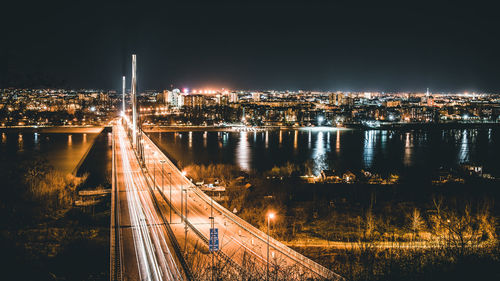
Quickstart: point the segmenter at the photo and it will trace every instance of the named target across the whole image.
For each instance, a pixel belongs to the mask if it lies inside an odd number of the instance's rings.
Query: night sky
[[[135,52],[138,56],[138,80],[140,90],[176,87],[223,87],[233,89],[265,89],[425,91],[426,86],[435,91],[460,91],[471,90],[493,92],[500,92],[500,21],[496,7],[479,5],[477,1],[470,1],[470,5],[458,4],[454,1],[444,2],[401,1],[394,3],[374,1],[370,4],[343,2],[339,4],[324,4],[312,1],[287,1],[271,3],[267,1],[249,1],[245,4],[228,1],[224,3],[179,1],[175,4],[164,2],[154,4],[143,1],[87,1],[10,1],[2,4],[1,23],[2,33],[0,47],[0,83],[4,86],[120,89],[122,75],[130,76],[130,55]]]

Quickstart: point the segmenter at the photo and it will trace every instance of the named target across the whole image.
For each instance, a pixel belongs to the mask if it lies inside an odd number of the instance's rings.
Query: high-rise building
[[[229,93],[229,102],[232,103],[237,103],[238,101],[238,94],[234,92],[230,92],[232,93]]]
[[[202,95],[190,94],[192,95],[188,95],[184,96],[184,104],[186,107],[201,108],[205,106],[205,97]]]
[[[343,93],[335,92],[337,93],[331,93],[329,97],[329,101],[330,105],[340,106],[344,104],[345,97]]]
[[[179,89],[175,89],[171,91],[167,91],[167,101],[170,105],[171,106],[175,108],[179,108],[183,106],[184,104],[184,100],[182,95],[181,94]]]
[[[253,100],[258,102],[259,100],[260,102],[260,93],[258,92],[252,92],[252,98]]]

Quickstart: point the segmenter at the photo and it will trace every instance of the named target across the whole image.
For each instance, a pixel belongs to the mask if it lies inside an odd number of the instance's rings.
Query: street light
[[[184,207],[185,204],[184,193],[186,194],[186,202],[187,200],[187,189],[182,186],[181,187],[180,193],[181,199],[181,223],[182,223],[186,221],[184,214],[185,211],[187,213]],[[186,205],[187,207],[187,204]]]
[[[161,187],[162,193],[164,190],[164,171],[163,164],[167,161],[163,160],[159,160],[159,161],[161,165],[161,172],[162,178]]]
[[[149,149],[149,145],[147,143],[144,147],[142,155],[143,155],[143,162],[145,167],[146,165],[146,170],[147,168],[147,160],[146,155],[147,157],[146,150]]]
[[[270,232],[269,234],[270,228],[270,220],[274,219],[275,215],[275,214],[271,212],[267,216],[267,233],[268,237],[267,242],[267,265],[266,276],[266,280],[269,280],[269,257],[270,239]]]
[[[169,200],[170,198],[170,223],[172,223],[172,210],[173,206],[172,199],[172,181],[171,174],[172,176],[171,172],[168,173],[169,177],[169,181],[170,193]]]
[[[185,215],[184,216],[184,224],[185,234],[184,253],[186,253],[187,247],[187,239],[188,225],[188,221],[187,217],[188,213],[187,205],[188,193],[187,195],[188,188],[186,187],[187,188],[182,188],[181,195],[181,200],[183,196],[182,192],[186,193],[185,194],[185,198],[184,203],[185,204],[184,211]],[[182,208],[181,210],[181,219],[182,217]],[[182,205],[182,200],[181,203]],[[181,221],[182,223],[182,220]]]
[[[154,169],[153,176],[153,180],[154,188],[156,189],[156,164],[154,160],[154,158],[152,162],[153,164],[153,171]],[[157,157],[157,153],[156,151],[153,153],[154,157]]]

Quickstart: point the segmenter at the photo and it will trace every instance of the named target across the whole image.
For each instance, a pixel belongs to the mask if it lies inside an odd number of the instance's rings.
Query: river
[[[356,172],[362,170],[384,174],[393,173],[410,175],[414,177],[428,176],[441,168],[455,168],[464,163],[470,163],[483,166],[485,170],[495,175],[500,175],[500,128],[469,129],[395,130],[368,130],[354,129],[312,128],[310,129],[284,130],[274,130],[254,132],[209,131],[159,132],[150,133],[153,139],[172,157],[183,165],[194,164],[224,163],[237,165],[244,171],[255,171],[262,172],[289,162],[301,165],[309,161],[313,168],[313,173],[317,175],[324,169],[334,169],[338,171],[351,171]]]

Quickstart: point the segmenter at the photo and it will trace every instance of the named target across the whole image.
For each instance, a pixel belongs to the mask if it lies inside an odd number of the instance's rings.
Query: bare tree
[[[416,240],[415,239],[419,231],[423,228],[424,224],[424,221],[419,210],[416,208],[414,208],[413,212],[409,215],[410,223],[410,228],[412,231],[413,235],[412,240]]]

